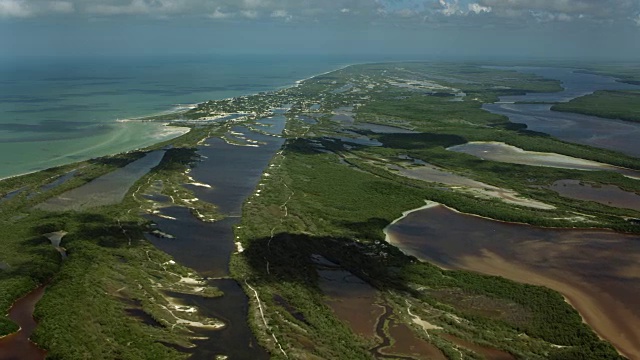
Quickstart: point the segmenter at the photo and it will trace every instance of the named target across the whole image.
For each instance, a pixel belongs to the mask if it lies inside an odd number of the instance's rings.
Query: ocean
[[[174,111],[178,107],[213,99],[220,99],[272,90],[293,85],[298,80],[363,60],[354,58],[322,56],[194,56],[75,58],[67,57],[0,59],[0,179],[96,157],[137,149],[180,135],[159,123],[121,122],[117,120]]]

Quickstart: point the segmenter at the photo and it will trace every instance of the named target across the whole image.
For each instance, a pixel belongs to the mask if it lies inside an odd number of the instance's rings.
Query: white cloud
[[[412,17],[412,16],[416,15],[416,12],[410,9],[401,9],[396,12],[397,15],[404,18]]]
[[[253,10],[243,10],[242,12],[241,10],[241,15],[246,18],[251,19],[255,19],[259,16],[258,15],[257,11]]]
[[[234,15],[232,13],[228,12],[223,12],[220,7],[217,7],[214,11],[214,12],[209,15],[210,18],[215,19],[223,19],[230,18]]]
[[[164,16],[181,12],[186,10],[186,6],[187,0],[131,0],[130,4],[119,4],[115,5],[109,4],[101,4],[91,5],[87,7],[87,12],[91,14],[100,15],[145,15]]]
[[[633,19],[637,26],[640,26],[640,14],[638,14],[635,19]]]
[[[459,13],[461,13],[458,0],[447,1],[445,0],[439,0],[439,4],[443,8],[439,11],[446,16],[450,16],[455,15]]]
[[[251,21],[257,19],[268,21],[278,21],[295,19],[303,23],[307,21],[337,21],[352,25],[391,24],[401,26],[405,24],[419,25],[421,18],[432,27],[441,24],[473,26],[499,26],[503,24],[522,27],[540,22],[572,22],[576,24],[585,24],[590,22],[633,25],[639,24],[640,0],[330,0],[135,0],[0,0],[0,18],[19,18],[60,15],[99,18],[130,16],[171,19],[178,16],[185,18],[233,19],[237,21]],[[480,14],[484,16],[467,16]]]
[[[468,6],[469,12],[473,12],[477,14],[479,14],[483,12],[489,13],[493,9],[489,6],[483,6],[477,3],[470,3]]]
[[[45,1],[38,3],[33,3],[26,0],[0,0],[0,17],[11,17],[24,18],[38,15],[57,14],[66,14],[74,12],[75,8],[73,3],[68,1]]]
[[[0,17],[28,17],[34,14],[33,13],[29,6],[25,1],[19,0],[0,0]]]
[[[279,9],[281,10],[276,10],[272,12],[270,16],[273,18],[279,18],[287,20],[285,21],[289,21],[292,19],[292,15],[291,15],[285,10]]]
[[[567,22],[572,21],[574,17],[570,15],[563,13],[554,13],[543,11],[532,11],[531,16],[538,22],[544,23],[545,22],[551,22],[555,21],[562,22]]]
[[[534,13],[549,13],[555,20],[566,21],[568,17],[573,18],[581,15],[585,18],[598,19],[596,18],[615,20],[616,18],[621,19],[623,15],[640,10],[640,1],[636,0],[476,0],[481,6],[491,6],[496,14],[515,14],[524,15]]]

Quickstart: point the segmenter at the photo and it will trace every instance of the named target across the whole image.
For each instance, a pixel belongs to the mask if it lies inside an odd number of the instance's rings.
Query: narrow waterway
[[[33,313],[37,302],[41,299],[45,291],[45,286],[43,285],[38,287],[23,297],[17,300],[12,306],[9,311],[8,317],[20,327],[20,330],[15,333],[11,334],[0,339],[0,360],[29,359],[37,360],[45,358],[46,352],[28,339],[35,329],[37,324],[33,317]]]
[[[513,102],[544,102],[548,103],[565,102],[578,97],[590,94],[598,90],[639,90],[640,86],[617,82],[615,78],[577,72],[573,69],[563,68],[509,67],[499,67],[503,69],[535,74],[547,78],[561,81],[564,91],[549,93],[530,93],[518,96],[501,96],[499,102],[491,104],[484,104],[483,109],[493,113],[508,116],[511,122],[527,124],[529,130],[546,133],[563,140],[617,151],[640,158],[640,148],[637,144],[637,140],[640,136],[640,123],[609,119],[573,113],[551,111],[551,104],[517,104]]]
[[[226,355],[230,359],[267,359],[268,354],[258,343],[247,322],[249,300],[236,280],[228,279],[230,255],[235,251],[233,227],[239,223],[243,203],[258,187],[263,172],[284,142],[283,138],[253,132],[245,127],[235,127],[233,131],[242,133],[242,137],[258,142],[259,146],[244,146],[230,144],[219,138],[210,138],[197,148],[202,159],[190,173],[196,182],[210,185],[211,188],[199,186],[185,185],[194,191],[196,197],[216,205],[220,213],[227,217],[222,220],[211,223],[203,222],[195,218],[188,209],[177,207],[163,208],[161,212],[171,218],[151,217],[162,231],[174,235],[176,239],[148,237],[157,247],[173,256],[178,262],[194,269],[201,275],[212,278],[207,282],[225,292],[221,298],[204,298],[192,295],[169,294],[187,305],[197,307],[203,315],[220,319],[226,326],[218,330],[193,330],[204,339],[195,341],[196,347],[189,350],[192,359],[211,359],[218,355]],[[270,130],[283,128],[285,117],[277,116],[269,119]]]

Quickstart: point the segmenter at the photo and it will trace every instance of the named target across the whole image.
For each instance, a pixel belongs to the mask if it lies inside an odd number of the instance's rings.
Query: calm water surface
[[[81,210],[99,206],[114,204],[121,202],[133,184],[139,179],[160,163],[165,153],[164,149],[146,153],[143,157],[132,162],[107,174],[101,176],[84,185],[68,191],[56,197],[50,199],[38,205],[37,208],[52,211]]]
[[[175,207],[162,209],[162,213],[178,220],[172,220],[156,217],[151,217],[161,230],[173,235],[177,239],[165,239],[148,236],[149,240],[162,250],[172,255],[178,262],[196,270],[199,274],[215,278],[225,277],[229,275],[228,267],[231,254],[235,249],[233,227],[239,223],[243,203],[255,190],[267,165],[284,142],[283,138],[256,133],[244,128],[238,128],[246,137],[260,141],[263,145],[256,147],[231,145],[218,138],[207,139],[206,146],[198,146],[198,153],[204,157],[189,174],[198,182],[209,184],[212,188],[207,188],[188,185],[195,193],[196,197],[217,205],[219,211],[228,217],[213,223],[202,222],[194,217],[188,209]],[[211,285],[216,286],[225,293],[221,298],[209,299],[191,295],[171,294],[171,296],[180,299],[186,304],[197,306],[203,314],[218,318],[226,324],[225,328],[214,331],[197,331],[209,339],[196,342],[197,347],[192,350],[192,359],[209,359],[218,354],[228,355],[230,359],[261,359],[268,358],[266,351],[259,346],[247,323],[248,300],[241,287],[234,280],[228,279],[210,280]]]
[[[493,113],[508,116],[512,122],[527,124],[529,130],[546,133],[567,141],[618,151],[636,157],[640,157],[640,146],[637,146],[637,140],[640,136],[640,123],[635,123],[578,114],[550,111],[551,104],[514,104],[510,102],[565,102],[574,98],[590,94],[598,90],[639,90],[640,86],[617,82],[615,78],[604,76],[578,73],[571,69],[556,68],[505,67],[501,69],[511,69],[521,72],[532,73],[547,78],[561,80],[564,91],[552,93],[530,93],[518,96],[502,96],[499,103],[482,105],[484,109]]]
[[[119,122],[115,120],[176,111],[188,104],[273,90],[294,84],[297,80],[359,61],[355,58],[337,57],[263,56],[185,56],[163,57],[41,58],[0,59],[0,178],[43,169],[86,159],[140,148],[177,135],[158,123]]]
[[[35,329],[37,324],[33,318],[33,314],[35,305],[42,297],[45,291],[44,285],[37,288],[15,302],[9,311],[8,317],[20,327],[19,331],[13,334],[0,338],[0,360],[31,359],[29,360],[45,359],[46,352],[35,345],[29,338]]]
[[[561,196],[580,200],[591,201],[614,207],[632,209],[640,212],[640,195],[633,192],[625,191],[614,185],[600,185],[596,186],[588,183],[583,183],[578,180],[565,179],[556,181],[548,188],[560,194]]]

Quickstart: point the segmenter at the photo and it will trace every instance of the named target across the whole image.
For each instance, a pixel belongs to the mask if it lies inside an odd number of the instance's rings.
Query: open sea
[[[272,90],[293,85],[295,81],[364,60],[344,57],[292,56],[263,55],[259,56],[202,56],[79,58],[0,58],[0,179],[73,162],[144,147],[180,134],[158,123],[120,122],[116,120],[168,112],[182,106],[212,99],[220,99]]]

